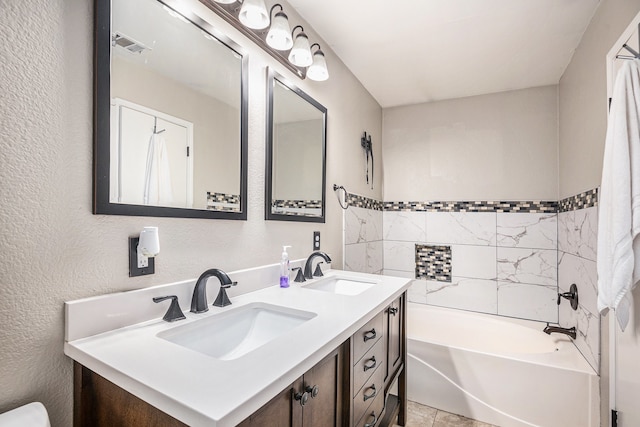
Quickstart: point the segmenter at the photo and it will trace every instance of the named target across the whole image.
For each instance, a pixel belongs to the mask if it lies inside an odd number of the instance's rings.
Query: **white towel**
[[[616,78],[607,129],[599,204],[597,267],[598,271],[598,310],[602,312],[610,308],[615,310],[618,322],[623,332],[628,322],[631,303],[631,290],[640,278],[640,238],[636,238],[640,232],[640,72],[638,59],[624,63]]]
[[[169,159],[165,139],[159,134],[153,133],[149,142],[145,175],[143,203],[146,205],[159,205],[164,206],[171,205],[173,197],[172,193],[170,167]]]

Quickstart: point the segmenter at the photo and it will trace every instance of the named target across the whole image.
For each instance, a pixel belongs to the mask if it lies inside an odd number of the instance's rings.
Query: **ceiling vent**
[[[145,51],[152,49],[135,40],[127,36],[120,33],[114,33],[112,37],[112,46],[117,46],[121,47],[134,54],[140,54]]]

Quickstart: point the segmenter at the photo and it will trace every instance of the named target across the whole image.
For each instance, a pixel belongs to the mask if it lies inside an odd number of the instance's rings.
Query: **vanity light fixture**
[[[297,25],[292,31],[292,38],[297,28],[302,29],[295,37],[294,43],[288,57],[289,61],[294,65],[300,67],[309,67],[313,62],[313,60],[310,48],[309,40],[301,25]]]
[[[263,29],[270,25],[270,19],[264,0],[243,0],[241,9],[240,10],[238,18],[242,24],[251,29]]]
[[[198,0],[211,10],[216,13],[278,61],[289,70],[302,79],[309,75],[310,80],[323,81],[328,79],[329,75],[325,56],[318,43],[313,43],[318,49],[312,53],[309,39],[301,25],[295,26],[291,32],[288,17],[281,3],[276,3],[268,10],[264,0]],[[277,6],[280,11],[273,12]]]
[[[266,39],[267,44],[274,49],[285,51],[290,49],[293,45],[293,41],[290,27],[287,15],[284,13],[283,8],[280,4],[275,4],[270,11],[270,16],[272,15],[273,11],[276,7],[280,7],[280,11],[276,13],[275,17],[271,21],[271,26],[267,34]]]
[[[319,47],[313,54],[313,62],[309,67],[307,71],[307,77],[312,80],[317,81],[324,81],[328,79],[329,75],[327,66],[325,56],[321,49],[320,45],[317,43],[311,44],[311,49],[315,46]]]
[[[144,227],[139,236],[139,237],[129,237],[129,276],[134,277],[142,275],[153,274],[155,273],[154,257],[160,253],[160,245],[159,240],[158,227]]]

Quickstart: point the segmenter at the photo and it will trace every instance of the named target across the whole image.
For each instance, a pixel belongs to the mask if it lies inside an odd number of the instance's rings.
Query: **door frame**
[[[193,207],[193,161],[194,157],[193,136],[193,123],[153,109],[121,98],[114,97],[111,103],[111,115],[113,119],[111,122],[111,149],[110,156],[111,162],[110,175],[111,189],[110,200],[116,200],[119,195],[120,181],[119,177],[120,163],[120,150],[121,108],[124,107],[158,118],[177,125],[186,128],[187,132],[187,144],[189,154],[187,158],[186,175],[187,207]]]

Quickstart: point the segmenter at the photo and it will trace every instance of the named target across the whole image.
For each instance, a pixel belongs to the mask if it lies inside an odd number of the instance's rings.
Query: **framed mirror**
[[[327,109],[304,92],[272,70],[268,70],[266,167],[266,180],[265,215],[267,220],[303,221],[325,223],[326,150],[326,133]]]
[[[95,0],[95,47],[94,214],[233,219],[247,219],[247,59],[238,46],[188,9],[178,0]]]

